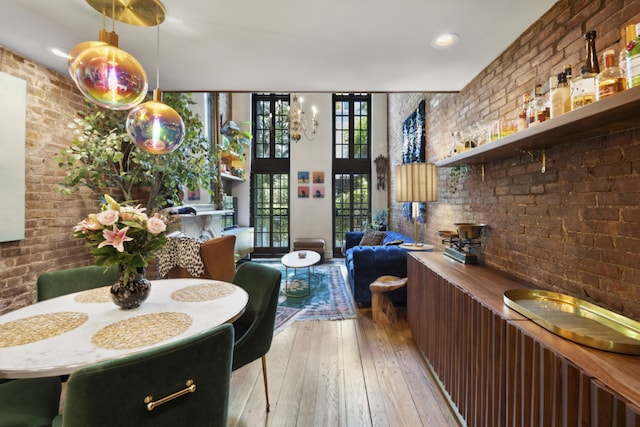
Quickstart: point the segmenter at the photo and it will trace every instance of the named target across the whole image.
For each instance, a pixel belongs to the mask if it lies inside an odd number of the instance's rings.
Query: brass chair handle
[[[196,385],[192,382],[194,381],[190,379],[186,381],[186,388],[182,390],[176,392],[168,396],[161,398],[154,402],[153,400],[153,396],[149,395],[145,397],[144,402],[146,405],[148,411],[152,411],[156,407],[175,399],[188,393],[192,393],[196,391]]]

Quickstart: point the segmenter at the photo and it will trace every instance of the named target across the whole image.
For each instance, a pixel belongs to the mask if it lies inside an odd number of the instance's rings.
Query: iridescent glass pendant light
[[[143,67],[133,56],[118,47],[118,37],[114,30],[108,33],[104,28],[100,33],[98,41],[82,42],[73,48],[69,56],[69,70],[72,78],[82,93],[91,101],[102,107],[114,110],[128,110],[143,101],[148,89],[147,77]],[[127,1],[121,0],[86,0],[92,7],[103,14],[111,17],[114,22],[116,20],[134,25],[143,26],[157,25],[164,20],[164,7],[158,0],[131,0]]]
[[[159,29],[159,24],[157,30],[157,55],[156,78],[156,88],[153,94],[153,100],[145,102],[135,107],[129,112],[126,123],[126,131],[140,149],[151,154],[167,154],[173,152],[182,142],[185,132],[185,125],[179,114],[172,108],[162,102],[159,79],[159,58],[160,54]]]

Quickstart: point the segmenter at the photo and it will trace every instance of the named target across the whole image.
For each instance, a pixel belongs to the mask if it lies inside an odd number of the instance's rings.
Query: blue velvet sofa
[[[381,245],[375,246],[360,246],[359,244],[364,234],[363,232],[346,232],[344,251],[346,265],[354,299],[361,306],[371,306],[371,292],[368,286],[379,277],[385,275],[391,275],[401,277],[407,277],[407,251],[396,245],[385,246],[386,243],[401,241],[408,243],[413,243],[413,239],[397,232],[387,231]],[[406,306],[406,286],[388,293],[391,299],[397,305]]]

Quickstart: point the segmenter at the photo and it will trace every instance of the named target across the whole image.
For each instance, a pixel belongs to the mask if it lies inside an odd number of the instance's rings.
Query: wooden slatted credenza
[[[530,288],[528,284],[491,268],[477,265],[463,265],[446,257],[440,252],[410,252],[408,258],[408,287],[407,320],[418,347],[461,417],[468,426],[640,426],[640,356],[623,355],[586,347],[555,335],[504,305],[503,292],[515,288]]]

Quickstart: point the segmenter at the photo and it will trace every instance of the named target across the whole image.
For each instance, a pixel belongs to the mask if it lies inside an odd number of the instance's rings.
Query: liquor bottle
[[[619,67],[615,65],[615,52],[612,48],[604,52],[604,56],[605,69],[597,75],[596,82],[596,99],[599,100],[615,94],[626,89],[627,83],[625,72]]]
[[[571,65],[568,65],[568,64],[564,66],[563,70],[564,74],[565,72],[567,84],[570,86],[572,79],[572,69]]]
[[[572,110],[571,109],[571,101],[570,90],[565,72],[560,72],[557,77],[558,84],[556,89],[551,93],[550,106],[550,117],[553,118]]]
[[[517,123],[517,130],[519,131],[527,128],[528,124],[527,117],[527,110],[530,100],[530,94],[526,92],[523,96],[522,110],[520,112],[518,116]]]
[[[626,51],[626,64],[628,87],[630,88],[640,86],[640,37],[638,37],[638,25],[631,25],[626,28],[627,44],[625,51]]]
[[[534,96],[529,103],[529,107],[527,111],[528,121],[528,125],[529,127],[540,123],[545,121],[547,117],[547,109],[548,107],[546,98],[542,94],[542,86],[538,83],[535,87]]]
[[[586,41],[586,59],[585,64],[588,68],[589,72],[597,75],[600,71],[597,54],[596,52],[595,41],[597,34],[595,30],[593,30],[588,32],[583,36]]]
[[[572,111],[595,101],[596,93],[596,78],[600,71],[598,60],[595,47],[596,31],[592,30],[583,35],[586,42],[586,57],[585,62],[580,68],[580,75],[573,79],[570,86]]]
[[[594,102],[596,95],[595,79],[597,75],[588,71],[588,66],[584,65],[580,69],[580,75],[572,80],[570,89],[571,99],[571,109],[574,110]]]

